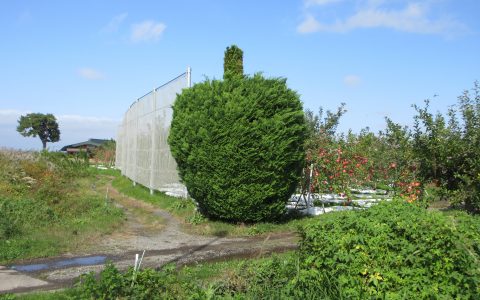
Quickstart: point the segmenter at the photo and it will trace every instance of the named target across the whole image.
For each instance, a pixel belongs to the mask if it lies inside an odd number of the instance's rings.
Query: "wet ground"
[[[103,268],[105,262],[110,261],[116,265],[119,269],[124,270],[134,265],[136,253],[141,255],[145,249],[142,267],[158,268],[167,263],[175,263],[179,265],[191,264],[202,261],[223,260],[238,257],[257,257],[274,252],[280,252],[295,249],[298,239],[294,233],[288,233],[272,234],[260,237],[242,238],[229,238],[218,236],[204,236],[188,234],[182,231],[182,223],[172,215],[149,204],[120,194],[113,188],[109,187],[111,197],[115,203],[124,209],[127,220],[114,234],[107,236],[82,252],[69,254],[61,257],[23,261],[9,267],[8,273],[2,274],[11,281],[13,274],[24,276],[33,280],[41,280],[42,284],[31,286],[27,285],[23,286],[17,284],[0,288],[0,293],[7,292],[27,292],[35,290],[43,290],[56,289],[71,286],[77,277],[88,272],[100,272]],[[156,215],[161,222],[146,222],[138,214],[139,209],[147,213]]]

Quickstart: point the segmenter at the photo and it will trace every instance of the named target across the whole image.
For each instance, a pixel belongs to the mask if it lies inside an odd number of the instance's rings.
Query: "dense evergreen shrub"
[[[410,299],[478,299],[480,295],[480,223],[478,218],[466,217],[450,217],[438,212],[431,212],[411,204],[396,201],[392,203],[380,204],[367,210],[328,214],[301,230],[302,239],[300,247],[300,276],[297,284],[308,286],[326,282],[333,282],[346,297],[356,297],[360,294],[367,295],[363,298]]]
[[[243,68],[243,51],[238,47],[236,45],[232,45],[226,49],[224,57],[224,78],[232,77],[237,76],[243,76],[244,71]]]
[[[213,218],[232,221],[251,222],[274,219],[284,214],[286,201],[295,190],[304,155],[303,146],[306,131],[302,107],[298,94],[287,87],[285,79],[275,78],[269,80],[258,74],[252,77],[237,76],[224,80],[207,80],[198,84],[178,95],[173,108],[173,119],[170,132],[169,141],[172,153],[177,163],[180,176],[187,187],[190,194],[198,203],[202,213]]]

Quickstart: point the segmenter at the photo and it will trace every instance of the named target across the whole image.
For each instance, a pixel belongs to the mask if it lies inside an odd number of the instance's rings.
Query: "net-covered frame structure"
[[[171,154],[167,140],[173,113],[172,107],[177,95],[185,88],[191,87],[191,69],[187,68],[186,72],[141,97],[132,104],[125,114],[122,123],[119,127],[117,136],[116,157],[116,167],[121,170],[122,175],[126,176],[134,182],[149,188],[152,194],[155,189],[174,196],[187,197],[186,187],[180,182],[175,161]]]

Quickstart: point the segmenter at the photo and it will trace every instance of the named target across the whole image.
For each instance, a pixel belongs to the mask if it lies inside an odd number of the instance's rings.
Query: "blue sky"
[[[115,138],[117,127],[130,104],[145,93],[185,71],[191,65],[193,83],[209,78],[222,78],[223,56],[226,47],[234,43],[244,50],[244,67],[247,74],[262,72],[267,76],[286,77],[288,85],[300,94],[305,107],[315,111],[320,107],[334,109],[343,101],[348,109],[339,129],[357,131],[368,125],[374,132],[384,128],[384,116],[406,125],[411,124],[414,111],[411,104],[421,104],[425,98],[432,98],[432,109],[445,111],[465,89],[473,88],[473,82],[480,79],[480,17],[480,2],[476,0],[431,0],[419,1],[397,0],[345,0],[235,1],[221,0],[133,1],[114,0],[98,1],[33,1],[1,1],[0,17],[0,147],[39,149],[41,144],[38,138],[24,138],[15,131],[16,123],[20,115],[30,112],[52,113],[58,117],[62,134],[60,142],[48,145],[52,149],[91,138]]]

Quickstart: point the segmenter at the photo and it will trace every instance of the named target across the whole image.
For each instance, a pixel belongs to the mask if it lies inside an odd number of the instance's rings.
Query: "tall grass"
[[[112,230],[115,225],[122,221],[122,212],[105,200],[104,186],[107,182],[107,178],[93,173],[88,166],[88,162],[85,158],[67,156],[61,153],[35,152],[28,152],[0,150],[0,262],[4,263],[23,258],[44,257],[58,254],[64,251],[75,249],[87,240]]]

